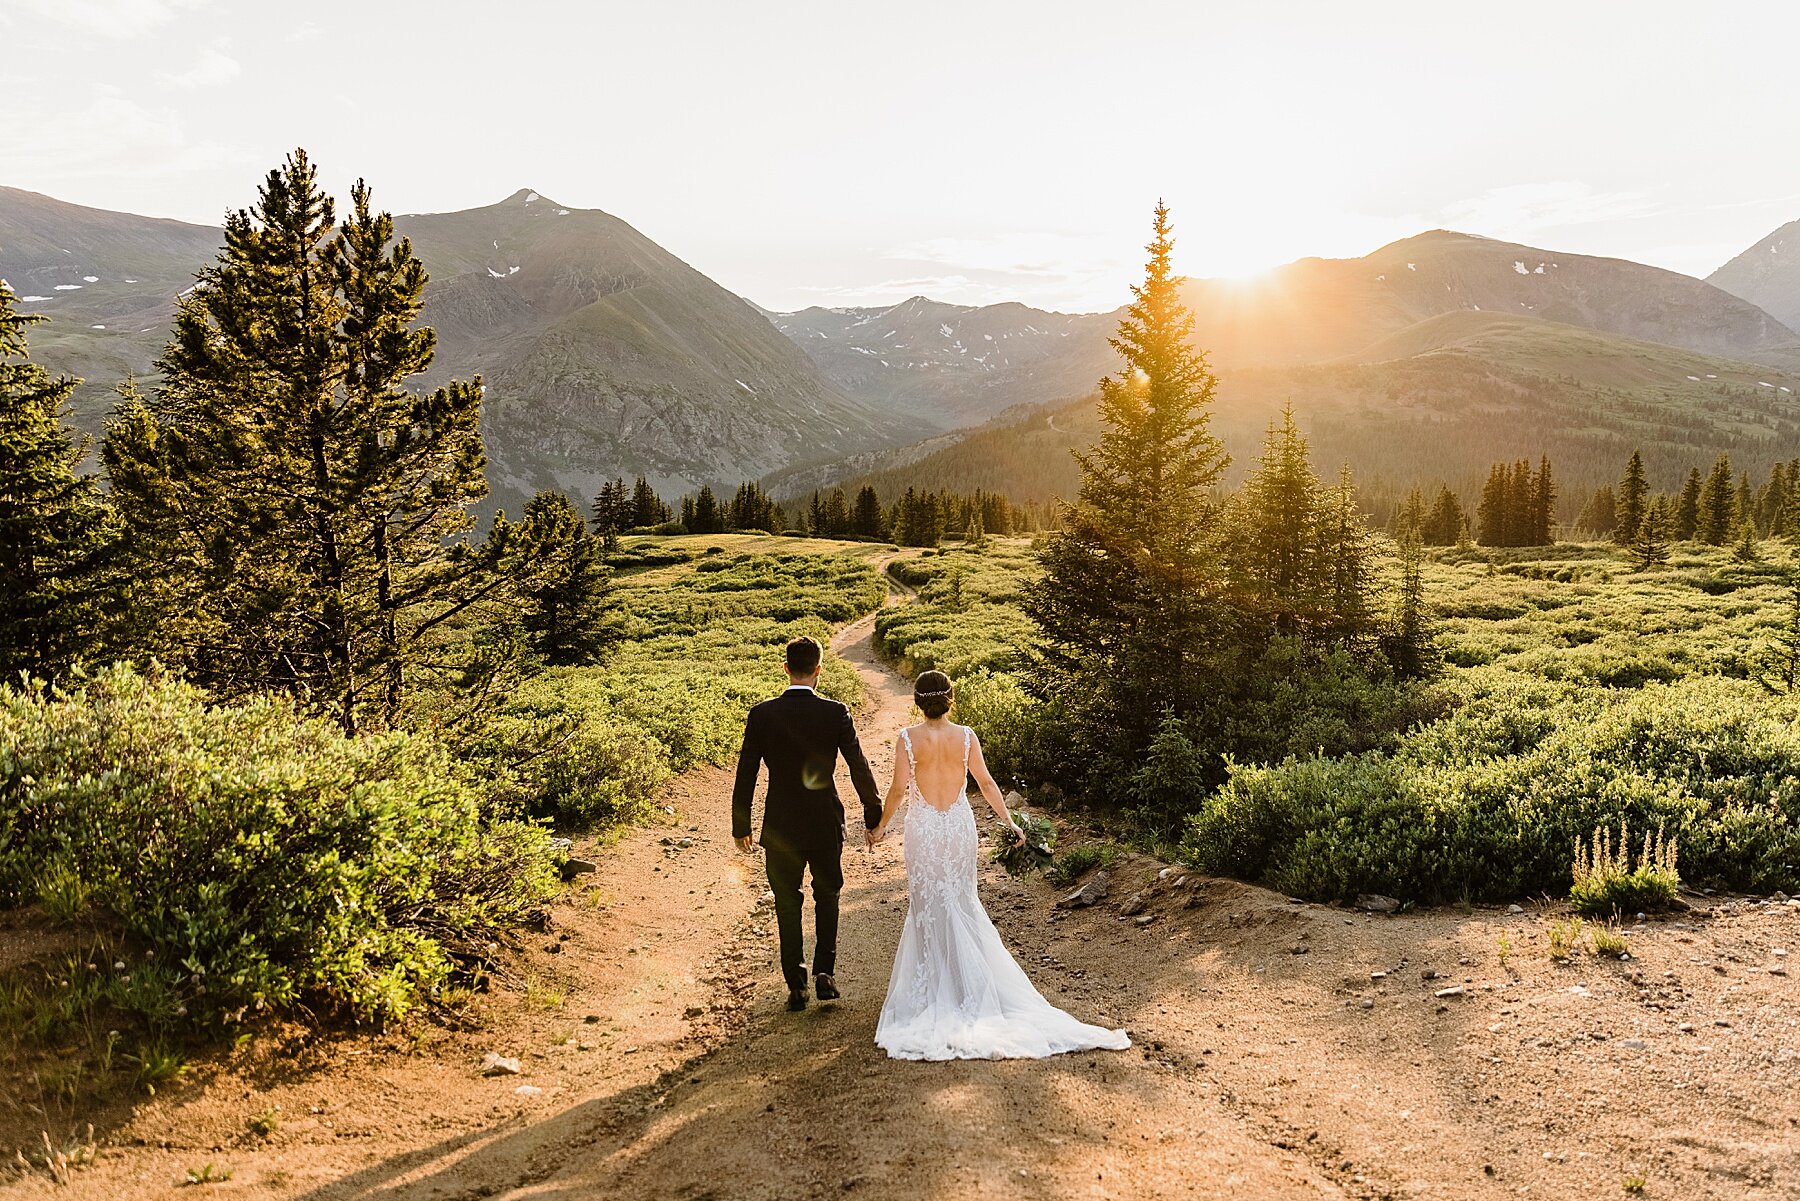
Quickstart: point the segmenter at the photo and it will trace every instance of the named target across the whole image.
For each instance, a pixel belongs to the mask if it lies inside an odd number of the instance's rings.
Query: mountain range
[[[1549,453],[1579,485],[1610,479],[1635,446],[1664,477],[1725,451],[1754,469],[1800,452],[1800,335],[1744,294],[1681,274],[1625,260],[1562,253],[1437,229],[1350,259],[1303,259],[1249,281],[1189,280],[1183,294],[1196,316],[1194,338],[1221,376],[1214,423],[1244,469],[1267,423],[1291,401],[1325,465],[1349,462],[1379,487],[1441,480],[1471,491],[1494,460]],[[1094,384],[1118,363],[1106,342],[1121,314],[1062,315],[1008,305],[963,309],[914,298],[888,309],[812,309],[771,317],[845,391],[937,421],[956,397],[990,425],[829,466],[786,471],[770,482],[780,496],[837,481],[874,482],[886,492],[913,482],[997,489],[1020,498],[1070,494],[1077,478],[1070,450],[1092,439]],[[1800,300],[1800,242],[1796,239],[1793,293]],[[973,345],[989,352],[978,364],[966,351]]]
[[[755,309],[611,214],[566,207],[525,188],[497,204],[467,211],[396,217],[430,274],[423,320],[437,329],[440,350],[424,384],[481,373],[486,384],[483,425],[496,504],[512,507],[539,487],[556,486],[590,498],[603,480],[642,473],[666,493],[756,477],[794,463],[909,442],[932,428],[851,398]],[[74,411],[77,424],[95,433],[111,403],[111,387],[129,373],[149,376],[170,326],[174,300],[221,244],[219,229],[84,208],[32,193],[0,188],[0,273],[20,296],[22,308],[52,318],[31,333],[34,356],[53,369],[84,377]]]
[[[1095,381],[1117,366],[1108,342],[1120,313],[1065,314],[1018,305],[958,306],[917,296],[892,306],[769,312],[724,289],[617,217],[520,190],[494,206],[395,219],[431,273],[424,319],[439,332],[439,359],[423,384],[481,373],[494,503],[510,507],[539,487],[558,486],[586,500],[606,478],[643,474],[668,493],[762,477],[781,495],[841,481],[999,488],[1020,497],[1068,494],[1075,476],[1068,450],[1092,437]],[[1183,293],[1196,315],[1195,338],[1221,376],[1215,424],[1242,467],[1267,421],[1291,401],[1325,465],[1348,460],[1377,490],[1438,479],[1469,488],[1492,460],[1550,453],[1569,481],[1610,478],[1633,446],[1642,446],[1653,471],[1672,476],[1724,449],[1750,468],[1800,451],[1800,221],[1775,232],[1703,281],[1629,261],[1555,252],[1451,231],[1430,231],[1352,259],[1305,258],[1248,281],[1188,280]],[[94,433],[125,374],[150,375],[177,296],[217,251],[218,228],[81,207],[32,193],[0,187],[0,269],[27,309],[53,318],[32,330],[33,354],[52,369],[82,376],[74,420]]]

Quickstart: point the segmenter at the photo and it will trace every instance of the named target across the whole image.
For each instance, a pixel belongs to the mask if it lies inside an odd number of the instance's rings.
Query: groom
[[[823,653],[819,642],[803,636],[786,645],[786,667],[790,686],[779,696],[752,707],[748,716],[733,792],[733,836],[742,852],[751,851],[751,808],[760,764],[767,762],[769,777],[761,839],[778,922],[781,966],[789,989],[788,1010],[803,1010],[808,1002],[801,915],[803,873],[810,868],[816,920],[814,968],[817,998],[822,1002],[839,998],[834,976],[845,815],[833,781],[837,755],[843,754],[870,829],[878,825],[883,808],[874,776],[862,751],[850,713],[843,704],[816,695]]]

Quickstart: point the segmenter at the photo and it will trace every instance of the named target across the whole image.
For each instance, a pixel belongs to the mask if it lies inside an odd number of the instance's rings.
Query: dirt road
[[[1640,1177],[1648,1197],[1729,1198],[1800,1196],[1800,1008],[1781,952],[1800,942],[1800,904],[1731,902],[1709,917],[1628,927],[1633,959],[1552,963],[1545,954],[1548,913],[1442,910],[1388,917],[1304,904],[1233,882],[1189,877],[1143,857],[1116,866],[1109,899],[1088,910],[1057,911],[1049,886],[985,871],[983,893],[1001,931],[1042,990],[1084,1019],[1127,1027],[1135,1049],[1024,1062],[896,1063],[871,1041],[905,904],[900,848],[847,851],[839,1004],[787,1014],[760,862],[730,844],[727,772],[689,775],[670,796],[680,821],[601,847],[598,882],[557,908],[553,928],[519,952],[523,989],[491,1001],[484,1026],[410,1045],[393,1038],[274,1044],[102,1129],[102,1154],[65,1189],[20,1179],[14,1192],[114,1198],[173,1196],[184,1173],[212,1162],[234,1173],[207,1193],[330,1201],[369,1198],[657,1199],[1200,1198],[1620,1197]],[[909,718],[909,689],[874,658],[868,617],[842,631],[833,645],[863,673],[871,704],[858,723],[879,777],[891,770],[892,733]],[[482,1077],[487,1050],[524,1059],[521,1076]],[[247,1126],[272,1111],[280,1122],[266,1137]]]

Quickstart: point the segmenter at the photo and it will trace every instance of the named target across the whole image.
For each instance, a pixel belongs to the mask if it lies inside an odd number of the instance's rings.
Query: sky
[[[1625,257],[1702,276],[1800,212],[1800,115],[1786,53],[1800,38],[1800,4],[1511,0],[1507,3],[1066,0],[857,2],[314,0],[303,6],[244,0],[0,0],[0,182],[86,205],[210,223],[251,202],[263,173],[304,145],[340,197],[360,175],[392,212],[448,211],[493,203],[526,186],[567,207],[605,208],[732,290],[771,309],[893,303],[915,293],[969,305],[1012,300],[1069,312],[1114,308],[1141,272],[1151,207],[1166,198],[1177,226],[1177,269],[1190,276],[1244,276],[1306,255],[1348,257],[1441,226],[1558,250]]]

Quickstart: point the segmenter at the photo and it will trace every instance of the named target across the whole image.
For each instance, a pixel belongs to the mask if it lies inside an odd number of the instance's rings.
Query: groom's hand
[[[751,853],[753,846],[752,837],[748,835],[735,838],[735,841],[740,851],[747,853]]]

